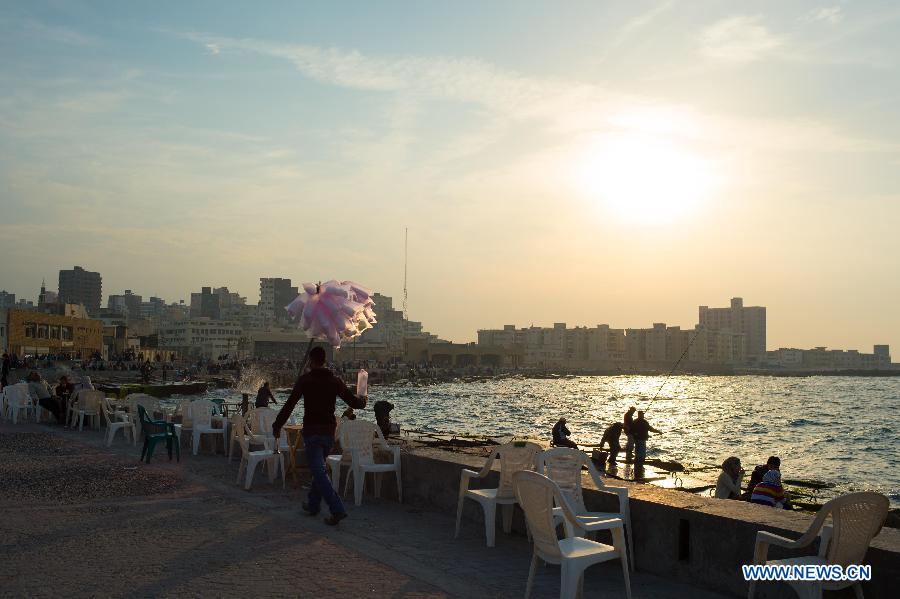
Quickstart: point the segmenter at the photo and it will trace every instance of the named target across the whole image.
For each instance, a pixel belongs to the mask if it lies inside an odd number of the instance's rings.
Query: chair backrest
[[[191,428],[192,424],[190,416],[190,407],[192,400],[190,399],[183,399],[179,400],[176,408],[176,412],[180,413],[182,418],[182,422],[181,423],[183,428]]]
[[[585,452],[572,448],[553,448],[542,452],[537,457],[537,471],[555,482],[564,496],[568,499],[573,509],[579,514],[587,511],[584,502],[582,490],[582,469],[587,459]]]
[[[494,454],[500,458],[500,482],[497,494],[497,498],[511,498],[515,496],[515,491],[513,485],[513,475],[517,472],[534,469],[536,454],[542,450],[541,446],[532,442],[513,442],[500,446],[494,450]]]
[[[112,424],[115,420],[114,415],[114,410],[112,406],[110,398],[104,397],[101,402],[101,405],[104,417],[108,424]]]
[[[188,413],[193,426],[198,427],[210,427],[213,411],[216,407],[211,401],[204,399],[198,399],[192,401],[188,409]]]
[[[99,414],[101,410],[101,406],[102,402],[105,398],[105,394],[101,391],[93,390],[82,390],[78,396],[78,409],[87,412],[95,413]]]
[[[31,402],[31,396],[27,383],[17,383],[17,384],[6,387],[7,393],[7,399],[11,407],[20,408]]]
[[[556,561],[561,557],[553,514],[553,509],[559,495],[559,491],[557,485],[547,477],[532,471],[521,470],[511,475],[517,500],[525,515],[526,521],[534,543],[536,553]]]
[[[832,565],[840,565],[844,567],[853,564],[861,564],[871,541],[880,531],[886,519],[889,509],[889,499],[882,494],[871,492],[860,492],[845,495],[831,500],[823,505],[813,524],[823,521],[829,513],[832,517],[832,537],[826,556],[827,564]]]
[[[269,408],[254,408],[247,412],[246,419],[251,432],[256,435],[260,435],[273,436],[273,431],[272,426],[279,412]]]
[[[370,464],[374,463],[374,452],[373,443],[378,433],[378,428],[376,423],[358,418],[354,420],[349,420],[342,423],[340,433],[340,440],[342,449],[345,455],[349,455],[354,449],[360,464]]]

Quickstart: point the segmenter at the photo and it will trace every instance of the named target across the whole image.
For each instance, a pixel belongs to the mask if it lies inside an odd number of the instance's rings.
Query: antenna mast
[[[408,320],[407,302],[408,298],[407,283],[408,261],[408,227],[405,228],[404,249],[404,275],[403,298],[402,307],[404,320]]]

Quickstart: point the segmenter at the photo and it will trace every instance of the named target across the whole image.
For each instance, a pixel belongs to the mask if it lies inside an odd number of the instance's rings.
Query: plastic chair
[[[77,422],[79,432],[83,430],[84,420],[86,416],[96,420],[99,429],[99,423],[102,409],[101,404],[105,397],[104,392],[93,390],[83,390],[78,393],[77,402],[73,407],[72,411],[73,415],[73,420],[72,424],[73,428]]]
[[[223,428],[214,428],[212,425],[212,417],[214,405],[211,401],[203,399],[199,399],[191,402],[188,412],[190,417],[192,427],[193,455],[197,455],[202,434],[203,435],[221,435],[223,440],[223,448],[228,441],[226,434],[226,427],[223,422]],[[213,450],[215,453],[215,445]]]
[[[345,493],[349,492],[351,479],[353,483],[355,506],[361,506],[365,485],[366,473],[373,473],[375,480],[374,494],[377,499],[380,494],[381,474],[389,472],[394,472],[396,479],[398,494],[398,499],[402,504],[401,456],[399,447],[392,447],[386,442],[380,429],[374,422],[358,419],[344,422],[341,427],[341,444],[344,452],[350,454],[350,468],[347,474],[347,481],[345,485]],[[383,464],[374,462],[374,444],[392,453],[392,463]]]
[[[286,474],[284,466],[284,454],[268,449],[250,451],[250,441],[252,433],[245,424],[241,434],[237,435],[236,438],[241,449],[242,455],[236,482],[239,484],[244,477],[244,490],[250,490],[257,465],[261,462],[266,462],[269,475],[270,482],[274,483],[279,467],[281,471],[283,487],[285,486]]]
[[[155,397],[142,393],[134,393],[126,395],[125,399],[126,405],[134,423],[136,435],[140,436],[142,431],[142,424],[139,418],[136,417],[138,405],[143,406],[151,419],[154,417],[159,408],[159,400]]]
[[[169,459],[171,462],[172,454],[172,449],[174,444],[177,461],[180,461],[180,447],[177,441],[178,437],[175,431],[175,424],[161,420],[154,420],[149,417],[146,410],[143,405],[138,405],[137,410],[138,416],[142,424],[142,428],[144,435],[144,443],[142,448],[141,459],[149,463],[155,449],[156,444],[161,441],[166,442]]]
[[[534,577],[539,559],[549,563],[561,565],[561,599],[572,599],[582,595],[584,572],[590,566],[615,559],[621,560],[627,598],[631,599],[631,595],[628,560],[622,521],[618,517],[604,521],[604,528],[610,530],[613,538],[612,546],[568,534],[562,540],[557,537],[555,508],[561,508],[562,516],[573,527],[578,526],[577,517],[559,486],[547,477],[536,472],[520,471],[512,475],[516,497],[525,514],[526,521],[534,543],[534,551],[530,566],[525,595],[526,599],[530,597]]]
[[[17,424],[19,412],[24,410],[26,418],[29,412],[36,418],[36,409],[28,388],[27,383],[20,383],[7,386],[4,390],[6,401],[6,417],[11,420],[13,424]]]
[[[230,462],[234,453],[234,449],[235,443],[239,445],[239,441],[238,437],[246,434],[245,429],[247,425],[244,415],[238,410],[230,417],[230,430],[229,441],[227,451],[228,460]]]
[[[838,565],[844,567],[862,564],[872,539],[879,533],[886,519],[889,508],[889,499],[883,495],[872,492],[850,493],[830,500],[821,507],[807,531],[796,542],[763,530],[757,533],[754,557],[754,564],[814,565],[821,566]],[[820,599],[824,590],[839,590],[852,586],[857,599],[863,599],[863,592],[859,581],[786,581],[801,599]],[[798,549],[810,546],[819,535],[820,541],[818,554],[814,555],[767,561],[768,547],[774,545],[789,549]],[[756,583],[751,580],[747,599],[754,599]],[[832,517],[832,525],[824,525],[828,516]]]
[[[536,454],[542,450],[540,446],[531,442],[514,442],[494,448],[480,472],[467,469],[463,469],[461,473],[455,534],[455,539],[459,536],[464,500],[468,498],[476,501],[483,507],[487,547],[495,547],[496,505],[503,505],[503,530],[508,534],[511,530],[513,507],[517,502],[512,480],[513,473],[525,470],[530,470],[534,468]],[[485,478],[491,471],[494,461],[500,458],[500,482],[498,488],[488,489],[468,489],[471,478]]]
[[[603,523],[611,518],[620,518],[625,526],[631,568],[634,569],[634,549],[628,492],[627,488],[606,484],[590,458],[582,451],[571,448],[554,448],[541,452],[537,457],[537,471],[554,481],[568,501],[577,518],[577,525],[572,525],[562,518],[562,507],[557,507],[555,512],[558,520],[562,519],[564,526],[573,526],[566,531],[569,536],[588,536],[596,530],[606,529]],[[594,484],[600,491],[614,493],[618,496],[619,512],[589,512],[585,505],[582,490],[582,469],[586,466]]]
[[[122,412],[116,412],[113,407],[109,398],[103,397],[101,404],[104,416],[107,422],[106,445],[110,446],[118,430],[122,430],[126,441],[131,437],[133,444],[136,444],[135,427],[128,415]]]

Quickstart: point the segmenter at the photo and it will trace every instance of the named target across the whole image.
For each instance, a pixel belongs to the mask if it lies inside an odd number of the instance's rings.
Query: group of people
[[[46,381],[38,371],[32,371],[23,379],[27,384],[30,397],[41,407],[53,414],[59,424],[66,424],[65,419],[69,404],[77,390],[94,389],[89,377],[84,377],[78,384],[72,383],[67,375],[60,376],[57,386],[53,387]],[[9,373],[4,373],[4,388],[7,384],[5,376]]]
[[[647,442],[651,433],[662,434],[662,432],[654,427],[646,420],[644,411],[631,406],[625,413],[622,420],[609,425],[605,430],[598,449],[602,450],[607,445],[609,449],[610,460],[614,462],[618,453],[623,449],[620,440],[623,432],[626,436],[625,452],[629,456],[634,455],[634,464],[643,464],[646,458]],[[567,427],[565,418],[561,418],[552,429],[552,446],[578,448],[578,444],[568,438],[571,434]]]
[[[781,461],[778,456],[770,456],[765,464],[757,465],[752,472],[746,490],[742,491],[741,485],[745,472],[738,457],[731,456],[723,462],[715,491],[715,497],[722,499],[731,499],[748,501],[752,503],[783,509],[792,509],[789,493],[783,487],[780,473]]]

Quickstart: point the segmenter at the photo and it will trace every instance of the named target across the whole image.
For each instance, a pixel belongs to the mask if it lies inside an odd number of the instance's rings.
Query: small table
[[[282,427],[282,430],[287,436],[289,448],[288,462],[287,467],[295,481],[299,482],[299,467],[296,458],[296,454],[302,443],[302,425],[298,424],[287,424]]]

